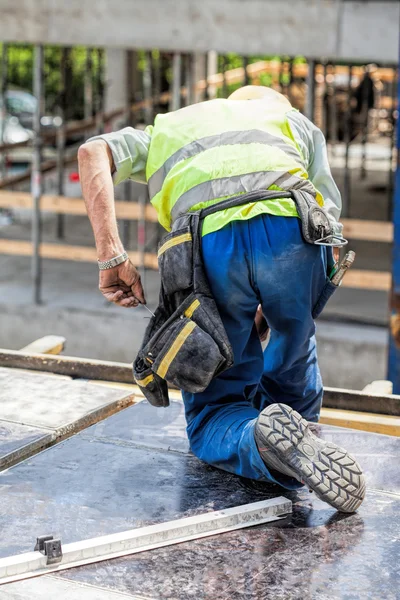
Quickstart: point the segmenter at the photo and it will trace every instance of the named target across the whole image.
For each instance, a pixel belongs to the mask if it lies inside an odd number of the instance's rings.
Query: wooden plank
[[[42,354],[32,354],[4,349],[0,349],[0,366],[21,369],[29,369],[35,371],[48,372],[88,379],[105,380],[126,383],[133,383],[132,365],[127,363],[121,363],[65,356],[57,356]]]
[[[347,237],[358,240],[386,242],[390,244],[393,240],[393,223],[389,222],[352,219],[343,219],[344,231]],[[43,195],[41,199],[41,210],[49,211],[61,214],[80,215],[86,215],[86,208],[83,200],[79,198],[69,198],[64,196],[50,195]],[[32,209],[32,198],[30,192],[4,191],[0,191],[0,208],[13,208]],[[115,204],[118,218],[136,220],[139,218],[139,204],[134,202],[116,201]],[[145,216],[147,221],[158,222],[157,213],[154,207],[150,204],[146,206],[146,212]]]
[[[368,290],[383,291],[387,292],[391,290],[391,272],[384,272],[369,270],[365,270],[349,269],[344,278],[342,284],[343,287],[348,288],[364,289]]]
[[[62,336],[54,335],[48,335],[34,341],[21,349],[21,352],[30,353],[34,353],[59,355],[63,351],[66,342],[66,338]]]
[[[54,356],[42,354],[27,354],[20,351],[14,351],[0,348],[0,366],[23,369],[28,369],[96,380],[103,382],[116,382],[133,384],[132,365],[127,363],[120,363],[64,356]],[[400,395],[380,395],[366,394],[364,392],[338,388],[324,387],[323,407],[381,414],[400,417]]]
[[[29,166],[23,173],[9,176],[4,178],[0,181],[0,189],[2,189],[30,180],[32,170]],[[41,173],[45,173],[51,171],[57,167],[57,160],[49,160],[42,163],[41,168]],[[77,162],[77,158],[76,154],[67,157],[64,161],[64,165],[72,164]]]
[[[353,219],[343,219],[344,232],[347,237],[354,240],[377,241],[391,243],[393,240],[393,223],[389,222]],[[86,210],[83,199],[77,198],[69,198],[64,196],[50,195],[43,195],[41,199],[41,210],[49,211],[61,214],[82,215],[86,215]],[[0,208],[13,208],[32,209],[32,198],[30,192],[8,191],[0,191]],[[115,203],[117,215],[119,218],[135,220],[139,219],[139,204],[134,202],[116,201]],[[157,213],[154,207],[150,204],[146,206],[146,220],[153,222],[158,222]]]
[[[345,237],[354,240],[372,241],[385,242],[389,243],[393,242],[393,223],[390,222],[354,219],[341,219],[344,226],[344,233]]]
[[[388,272],[383,272],[368,270],[362,270],[352,269],[347,272],[342,284],[343,287],[348,288],[362,289],[388,292],[391,288],[391,274]],[[43,243],[41,246],[41,256],[48,259],[67,260],[82,262],[95,262],[97,259],[96,251],[93,247],[67,245],[50,243]],[[27,241],[0,239],[0,254],[4,254],[26,256],[32,256],[32,243]],[[145,267],[156,270],[158,269],[158,261],[156,253],[145,253]],[[138,251],[129,251],[130,260],[135,264],[139,264],[140,258]],[[137,214],[133,210],[131,214]]]
[[[97,262],[97,256],[96,249],[91,247],[46,243],[40,245],[40,254],[44,259],[69,260],[80,262]],[[27,241],[0,239],[0,254],[4,254],[24,256],[32,256],[32,243]],[[157,255],[152,253],[145,253],[144,260],[146,268],[158,270],[158,262]],[[135,264],[139,264],[139,253],[136,251],[128,251],[131,261]]]
[[[30,145],[32,140],[28,139],[23,141],[12,143],[8,143],[0,144],[0,152],[4,152],[13,150],[17,148],[24,147]]]
[[[53,195],[42,195],[40,205],[41,210],[62,214],[87,216],[84,200],[80,198],[71,198],[63,196]],[[7,208],[32,209],[32,197],[29,192],[7,191],[0,191],[0,208]],[[140,215],[139,203],[135,202],[116,201],[115,205],[118,218],[130,220],[138,220]],[[157,212],[151,204],[147,204],[145,210],[145,217],[148,222],[158,222]]]
[[[370,383],[363,388],[362,392],[369,394],[377,395],[382,394],[389,395],[393,393],[393,383],[388,380],[375,380]]]
[[[400,395],[373,394],[369,394],[362,391],[344,389],[340,388],[324,387],[323,408],[330,408],[349,411],[350,410],[369,413],[400,417]]]
[[[384,415],[346,410],[339,410],[322,408],[321,413],[320,423],[325,424],[382,434],[400,437],[400,417],[392,417]]]

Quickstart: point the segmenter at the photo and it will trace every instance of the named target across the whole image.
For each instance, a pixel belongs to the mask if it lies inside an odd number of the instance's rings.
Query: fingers
[[[105,298],[110,302],[114,303],[118,303],[122,298],[124,294],[123,290],[118,290],[115,292],[106,291],[100,290]]]
[[[146,301],[144,291],[141,282],[140,275],[138,279],[131,287],[131,290],[135,298],[142,304],[146,304]]]
[[[126,308],[134,308],[138,306],[139,304],[138,300],[136,298],[132,297],[128,297],[128,298],[121,299],[118,303],[118,305],[123,307]]]
[[[131,291],[127,292],[123,292],[125,291],[120,289],[115,292],[106,291],[102,291],[105,298],[110,302],[114,303],[118,305],[126,308],[137,307],[139,303],[138,299],[134,297]]]

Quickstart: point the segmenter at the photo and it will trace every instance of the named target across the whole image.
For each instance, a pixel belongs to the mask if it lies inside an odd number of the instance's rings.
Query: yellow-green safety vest
[[[293,135],[287,117],[289,107],[279,103],[270,104],[263,100],[251,100],[241,101],[217,99],[189,106],[170,113],[158,115],[152,128],[146,171],[150,200],[157,210],[160,223],[168,230],[179,215],[203,208],[238,194],[261,189],[278,190],[303,189],[312,193],[322,207],[323,197],[308,179],[307,166]],[[290,198],[260,201],[224,210],[206,217],[203,228],[203,235],[220,229],[233,220],[245,220],[264,213],[281,216],[297,216],[295,204]]]

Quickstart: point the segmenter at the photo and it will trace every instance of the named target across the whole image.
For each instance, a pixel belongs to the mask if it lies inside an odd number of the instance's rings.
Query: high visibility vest
[[[279,103],[270,104],[263,100],[252,100],[240,101],[217,99],[189,106],[173,112],[157,116],[152,130],[146,171],[150,200],[157,210],[160,223],[168,230],[178,216],[187,212],[197,210],[238,194],[260,189],[279,190],[303,189],[312,193],[321,206],[324,199],[309,180],[305,162],[299,147],[291,131],[287,117],[288,107]],[[264,212],[287,216],[298,216],[294,203],[289,197],[277,200],[263,201],[218,212],[205,219],[203,234],[218,230],[233,219],[246,219]]]

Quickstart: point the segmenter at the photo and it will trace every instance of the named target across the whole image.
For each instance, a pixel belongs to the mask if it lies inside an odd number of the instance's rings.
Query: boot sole
[[[268,453],[272,452],[278,459],[293,470],[301,481],[314,491],[318,497],[340,511],[348,513],[356,511],[364,499],[366,486],[362,471],[356,460],[345,450],[332,443],[324,441],[317,437],[310,431],[307,421],[291,408],[282,404],[274,404],[261,411],[257,423],[258,430],[257,437]],[[262,457],[262,448],[260,452]]]

